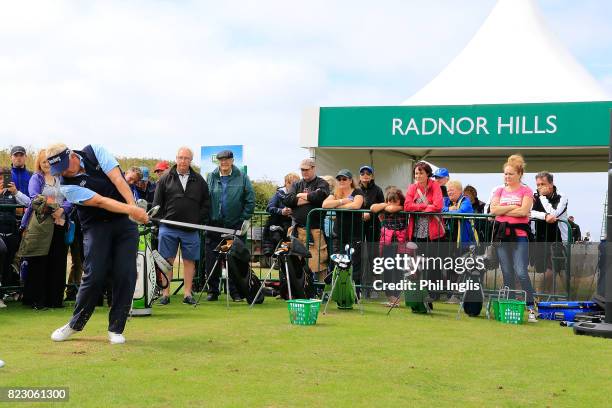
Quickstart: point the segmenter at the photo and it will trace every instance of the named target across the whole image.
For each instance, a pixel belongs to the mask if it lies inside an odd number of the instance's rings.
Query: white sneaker
[[[536,323],[537,321],[535,313],[533,310],[529,310],[528,318],[528,322],[531,323]]]
[[[0,308],[5,308],[8,306],[2,301],[4,300],[0,299]]]
[[[51,335],[51,339],[58,342],[67,340],[70,336],[77,332],[73,329],[67,324],[65,325],[55,330]]]
[[[109,338],[111,344],[122,344],[126,342],[126,340],[122,333],[118,333],[110,332],[109,330],[108,334]]]

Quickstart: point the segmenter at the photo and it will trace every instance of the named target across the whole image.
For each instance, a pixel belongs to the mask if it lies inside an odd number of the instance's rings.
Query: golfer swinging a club
[[[47,147],[47,158],[53,175],[61,175],[61,191],[69,201],[76,205],[83,232],[84,253],[85,257],[83,279],[76,298],[75,307],[71,321],[52,333],[51,339],[55,341],[65,341],[73,334],[82,330],[91,316],[104,286],[107,274],[111,274],[113,299],[109,314],[108,336],[111,344],[120,344],[125,342],[123,332],[130,309],[136,281],[136,260],[139,236],[135,222],[144,223],[148,222],[148,217],[144,209],[136,206],[130,189],[122,174],[117,161],[107,150],[98,145],[88,145],[81,151],[72,151],[63,144],[55,144]]]

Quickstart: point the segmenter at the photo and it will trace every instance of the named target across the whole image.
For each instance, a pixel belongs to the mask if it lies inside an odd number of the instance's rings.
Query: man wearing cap
[[[253,187],[248,176],[240,171],[234,164],[234,156],[231,150],[223,150],[216,154],[219,165],[207,178],[211,193],[211,208],[210,223],[214,226],[239,230],[244,220],[251,219],[255,208],[255,199]],[[213,232],[206,232],[205,264],[207,275],[211,275],[216,255],[213,251],[221,240],[221,234]],[[220,274],[214,273],[210,276],[207,301],[218,301],[219,292]],[[235,302],[243,300],[230,278],[229,294]]]
[[[159,181],[154,195],[153,206],[160,206],[159,214],[161,218],[170,220],[195,224],[204,224],[208,221],[210,200],[209,189],[208,185],[201,175],[192,168],[193,152],[189,147],[180,147],[177,153],[176,163],[167,173],[163,174]],[[196,304],[192,294],[192,288],[196,262],[200,259],[200,236],[198,231],[189,229],[161,224],[159,230],[159,252],[172,266],[180,244],[184,268],[183,276],[184,280],[184,294],[183,303],[190,305]],[[164,291],[159,303],[164,306],[169,303],[170,288],[168,286]],[[167,278],[172,281],[172,272]]]
[[[140,198],[146,200],[149,205],[151,205],[154,199],[154,195],[156,187],[156,183],[150,180],[149,175],[149,169],[144,166],[140,167],[142,176],[140,180],[136,184],[137,193]]]
[[[363,191],[365,198],[364,208],[368,209],[374,204],[382,203],[385,201],[382,189],[375,183],[374,174],[374,169],[368,165],[364,165],[360,167],[359,188]],[[363,213],[364,227],[364,232],[366,240],[373,243],[379,241],[380,235],[380,222],[378,217],[372,217],[370,213]]]
[[[12,179],[18,191],[22,192],[27,196],[29,196],[29,192],[28,188],[30,177],[31,179],[32,173],[26,167],[27,154],[25,148],[21,146],[14,146],[11,150],[11,167]]]
[[[446,185],[449,180],[450,175],[447,168],[438,168],[433,174],[433,178],[440,187],[442,191],[443,199],[443,212],[447,212],[451,204],[451,202],[448,196]]]
[[[170,166],[168,162],[166,161],[160,161],[155,165],[153,173],[157,176],[158,179],[161,178],[161,175],[168,170],[169,170]]]
[[[292,224],[291,235],[297,237],[300,241],[306,245],[306,228],[307,217],[310,211],[316,208],[322,208],[322,203],[330,193],[330,186],[325,180],[316,175],[316,167],[315,160],[311,158],[306,158],[300,164],[300,169],[302,177],[299,181],[293,183],[290,189],[284,200],[284,204],[291,209]],[[327,245],[324,237],[321,231],[321,221],[324,217],[323,212],[313,214],[310,219],[311,239],[312,245],[307,245],[312,256],[308,260],[311,271],[319,274],[320,278],[324,276],[326,271],[327,253]]]
[[[108,336],[111,344],[120,344],[126,342],[123,333],[132,302],[136,280],[136,260],[139,236],[135,222],[144,223],[149,222],[145,210],[136,206],[129,187],[116,160],[106,149],[99,145],[88,145],[80,151],[72,151],[63,144],[53,144],[46,149],[48,162],[51,166],[51,173],[57,176],[61,175],[60,184],[61,191],[68,201],[76,205],[84,237],[85,270],[77,296],[72,321],[51,333],[51,339],[55,341],[64,341],[76,332],[81,331],[93,313],[109,273],[112,277],[113,302],[109,312]]]

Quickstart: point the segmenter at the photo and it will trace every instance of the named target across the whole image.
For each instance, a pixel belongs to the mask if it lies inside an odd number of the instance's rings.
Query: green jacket
[[[51,213],[60,207],[56,204],[46,204],[46,198],[42,195],[37,195],[31,202],[33,213],[21,241],[18,253],[18,257],[31,257],[44,256],[48,255],[54,231],[54,222]]]
[[[208,174],[207,179],[210,195],[210,221],[212,225],[230,228],[238,228],[243,221],[251,218],[253,214],[255,206],[255,198],[253,188],[248,176],[242,173],[237,167],[233,165],[231,174],[229,178],[225,194],[224,201],[225,214],[222,214],[221,209],[223,190],[219,168]]]

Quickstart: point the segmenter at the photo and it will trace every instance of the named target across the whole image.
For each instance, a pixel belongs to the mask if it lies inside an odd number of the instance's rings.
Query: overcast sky
[[[19,143],[36,149],[59,139],[76,148],[89,143],[104,143],[115,155],[173,158],[178,145],[186,144],[198,151],[200,145],[245,144],[245,162],[252,177],[280,180],[285,173],[297,170],[297,163],[307,152],[298,147],[300,116],[304,106],[397,105],[425,85],[461,51],[493,8],[495,0],[345,1],[139,1],[45,1],[7,1],[0,3],[0,138],[4,147]],[[549,27],[592,74],[612,94],[612,2],[605,0],[538,0]],[[603,174],[562,177],[562,189],[570,192],[573,214],[597,238],[599,234],[606,180]],[[480,176],[477,180],[485,191],[499,181]]]

